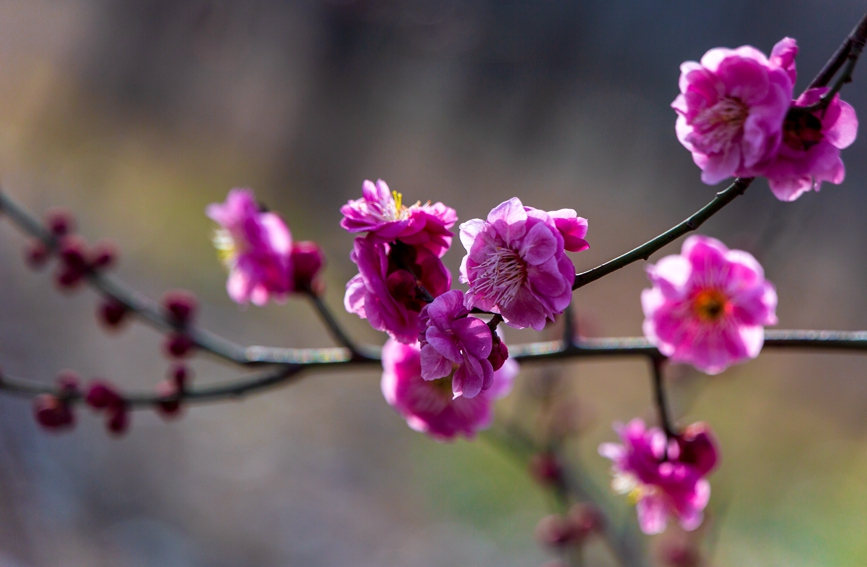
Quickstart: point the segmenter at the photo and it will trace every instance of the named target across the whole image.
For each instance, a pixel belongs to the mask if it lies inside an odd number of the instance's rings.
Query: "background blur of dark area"
[[[590,221],[591,250],[572,257],[582,271],[656,235],[708,202],[714,194],[673,134],[679,65],[715,46],[753,45],[766,52],[786,34],[799,40],[800,92],[866,9],[863,2],[810,0],[754,2],[361,0],[357,2],[9,0],[0,2],[0,171],[4,189],[36,211],[61,204],[75,210],[86,238],[111,237],[123,250],[118,275],[153,297],[174,286],[199,292],[203,325],[243,344],[326,346],[331,342],[305,302],[241,310],[225,296],[225,275],[208,240],[213,227],[202,211],[234,186],[248,186],[285,217],[297,240],[316,239],[328,253],[327,300],[355,337],[379,343],[383,337],[341,309],[344,284],[355,272],[348,258],[352,237],[338,228],[340,204],[359,196],[363,179],[383,178],[408,201],[444,201],[468,221],[514,195],[543,210],[573,207]],[[378,371],[312,375],[298,384],[240,402],[192,408],[178,423],[167,424],[150,412],[135,413],[129,436],[110,440],[99,417],[81,409],[76,430],[58,437],[36,429],[28,402],[0,395],[0,566],[535,566],[547,560],[531,532],[549,504],[524,471],[483,441],[438,444],[410,430],[381,398]],[[686,422],[710,421],[721,441],[724,462],[713,478],[709,527],[717,565],[855,565],[867,558],[867,361],[861,356],[765,352],[760,359],[708,379],[681,368],[671,371],[674,412]],[[861,138],[843,154],[848,179],[786,205],[775,200],[762,179],[701,230],[756,255],[779,290],[781,328],[867,329],[867,148]],[[0,223],[0,363],[10,374],[50,381],[62,367],[148,390],[166,373],[157,334],[139,324],[107,337],[93,318],[95,296],[89,289],[67,297],[54,291],[49,274],[33,274],[20,261],[24,239],[6,222]],[[652,420],[647,367],[639,360],[562,364],[585,426],[569,453],[599,487],[608,483],[608,462],[595,454],[598,442],[615,440],[610,423],[639,415]],[[644,268],[638,263],[576,292],[575,303],[586,335],[639,335]],[[863,61],[842,96],[867,117],[867,65]],[[231,379],[238,371],[201,356],[194,362],[199,383]],[[603,543],[591,543],[587,564],[611,565]],[[457,240],[446,261],[455,274],[463,251]],[[624,500],[612,499],[621,521],[635,514]],[[518,387],[540,374],[538,366],[524,369]],[[651,553],[678,531],[648,541]],[[547,335],[512,332],[511,343]],[[677,252],[679,243],[654,256]]]

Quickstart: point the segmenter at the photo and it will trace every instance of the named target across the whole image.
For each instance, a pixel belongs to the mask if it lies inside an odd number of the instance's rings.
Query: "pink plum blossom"
[[[426,248],[441,258],[450,247],[453,236],[450,229],[458,219],[455,210],[438,202],[432,205],[417,203],[407,207],[402,202],[402,195],[396,192],[392,192],[384,181],[378,180],[376,184],[366,179],[363,185],[361,199],[351,200],[340,209],[344,217],[341,221],[341,226],[351,233],[368,232],[375,242],[388,243],[398,240],[413,246]]]
[[[707,374],[719,374],[731,364],[757,357],[765,339],[763,326],[777,324],[775,313],[777,298],[774,286],[764,279],[762,266],[747,252],[729,249],[718,240],[703,236],[693,236],[685,240],[680,255],[668,255],[646,269],[653,288],[642,291],[641,300],[645,318],[643,329],[648,340],[673,361],[689,363]]]
[[[465,297],[465,305],[468,309],[474,307],[502,315],[509,326],[542,330],[547,322],[564,311],[571,301],[575,268],[563,250],[579,251],[588,248],[586,240],[587,221],[569,209],[549,213],[530,207],[526,207],[515,197],[492,209],[486,220],[474,219],[462,224],[460,228],[460,239],[467,251],[461,266],[461,281],[470,285]]]
[[[290,258],[292,247],[291,233],[281,218],[274,213],[260,211],[251,189],[234,188],[230,191],[224,203],[212,203],[206,209],[207,215],[222,226],[215,233],[214,241],[223,262],[230,272],[227,284],[227,291],[232,300],[238,303],[252,302],[257,305],[264,305],[270,297],[281,302],[292,289],[292,266]]]
[[[421,359],[419,343],[403,344],[390,339],[383,348],[382,357],[384,371],[381,384],[383,394],[387,402],[403,416],[411,428],[441,441],[451,440],[460,435],[472,439],[478,431],[489,427],[493,419],[493,407],[496,400],[508,394],[512,387],[512,382],[518,371],[518,364],[513,360],[506,360],[501,369],[494,372],[491,387],[471,399],[464,396],[453,398],[452,378],[446,377],[430,381],[424,380],[421,375]]]
[[[715,184],[729,177],[748,175],[749,169],[772,158],[776,153],[782,138],[784,121],[792,99],[795,55],[798,49],[792,38],[784,38],[775,46],[770,60],[761,52],[750,46],[743,46],[736,49],[716,48],[707,52],[699,62],[689,61],[682,64],[679,85],[681,93],[671,105],[677,113],[676,132],[678,139],[692,153],[693,161],[702,169],[702,180],[708,184]]]
[[[469,317],[469,311],[463,306],[464,294],[459,290],[451,290],[438,297],[421,311],[419,325],[420,334],[422,378],[429,381],[453,375],[452,384],[454,397],[464,396],[471,399],[491,386],[493,379],[493,366],[487,359],[491,355],[493,338],[491,330],[485,322],[475,317]]]
[[[776,197],[782,201],[793,201],[805,192],[820,189],[823,181],[839,184],[845,179],[845,168],[839,152],[853,143],[857,135],[858,121],[854,109],[835,95],[825,110],[811,112],[799,111],[799,107],[809,106],[817,102],[828,89],[824,87],[808,90],[795,101],[784,122],[782,142],[776,155],[767,163],[759,164],[749,174],[768,177],[770,187]]]
[[[626,495],[636,505],[639,525],[644,533],[655,534],[664,531],[669,517],[675,516],[684,530],[693,530],[701,524],[704,510],[710,498],[710,485],[705,478],[717,465],[718,453],[712,432],[704,423],[696,423],[668,441],[664,432],[655,426],[647,430],[642,419],[633,419],[628,425],[616,424],[615,429],[620,436],[623,444],[604,443],[598,448],[601,455],[612,460],[612,487],[616,492]]]
[[[347,311],[368,320],[374,329],[387,332],[393,338],[404,343],[416,342],[418,335],[418,314],[426,304],[421,287],[435,298],[449,289],[451,285],[451,275],[437,256],[427,248],[415,248],[397,243],[393,246],[379,242],[369,236],[356,238],[350,258],[358,265],[359,273],[347,283],[344,304]]]

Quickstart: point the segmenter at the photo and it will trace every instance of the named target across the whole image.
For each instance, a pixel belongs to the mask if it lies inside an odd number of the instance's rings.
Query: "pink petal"
[[[477,358],[486,358],[490,355],[492,347],[492,337],[491,330],[485,322],[475,317],[468,317],[454,321],[452,330],[466,352],[470,355]]]

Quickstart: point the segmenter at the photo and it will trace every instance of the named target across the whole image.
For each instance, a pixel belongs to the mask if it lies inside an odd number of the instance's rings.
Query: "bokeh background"
[[[589,268],[654,236],[705,204],[713,194],[672,132],[679,64],[713,47],[752,44],[766,52],[786,34],[798,39],[801,90],[867,9],[857,0],[708,1],[442,0],[249,1],[187,0],[3,0],[0,4],[0,176],[4,188],[37,212],[60,204],[76,211],[85,237],[111,237],[123,250],[118,274],[152,297],[179,286],[200,294],[202,324],[240,343],[321,347],[332,343],[305,302],[242,310],[228,300],[203,208],[236,186],[253,186],[262,200],[285,217],[297,239],[316,239],[328,253],[327,299],[354,336],[378,343],[383,338],[341,308],[344,283],[353,275],[350,236],[338,228],[340,204],[359,195],[362,180],[383,178],[410,201],[443,200],[467,221],[515,194],[538,209],[574,208],[590,220],[590,251],[573,256],[579,269]],[[147,412],[134,414],[131,433],[119,440],[107,437],[100,418],[82,410],[76,430],[58,437],[37,430],[27,401],[0,396],[0,566],[536,566],[549,559],[531,533],[549,503],[524,470],[484,441],[438,444],[410,430],[381,398],[377,371],[318,375],[242,402],[192,408],[180,422],[168,423]],[[723,464],[713,478],[708,550],[713,565],[856,565],[867,561],[867,360],[863,356],[768,352],[713,379],[676,369],[669,374],[677,418],[711,422],[722,444]],[[701,230],[756,255],[779,290],[781,328],[867,329],[867,145],[860,139],[845,154],[847,181],[786,205],[775,200],[762,179]],[[20,259],[25,240],[5,221],[0,226],[0,363],[8,373],[50,382],[62,367],[147,391],[166,371],[157,333],[138,325],[109,337],[94,320],[94,293],[59,294],[47,274],[29,272]],[[646,364],[623,359],[547,367],[568,382],[584,426],[568,451],[590,481],[604,488],[609,464],[595,454],[598,442],[613,440],[612,421],[652,415]],[[595,335],[640,335],[639,292],[646,284],[641,265],[634,265],[575,293],[582,332]],[[200,383],[234,378],[238,372],[203,357],[194,363]],[[843,96],[867,116],[867,61]],[[612,565],[603,543],[590,543],[588,565]],[[675,533],[647,540],[653,557]],[[635,513],[624,501],[614,500],[619,519]],[[458,243],[446,261],[455,271],[462,255]],[[510,342],[540,338],[536,333],[511,333]],[[519,387],[544,370],[527,367]]]

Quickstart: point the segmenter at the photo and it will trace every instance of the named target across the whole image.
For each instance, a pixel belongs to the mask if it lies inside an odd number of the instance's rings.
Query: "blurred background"
[[[225,276],[209,240],[213,226],[203,213],[206,204],[223,200],[230,187],[247,186],[286,218],[296,240],[317,239],[328,255],[326,299],[354,336],[376,344],[384,338],[342,310],[343,286],[355,271],[348,258],[352,237],[338,228],[340,205],[360,195],[362,180],[383,178],[408,201],[444,201],[468,221],[516,194],[526,204],[545,209],[574,208],[589,221],[591,250],[572,256],[582,271],[658,234],[708,202],[717,188],[706,186],[673,130],[679,65],[717,46],[753,45],[766,52],[784,35],[799,40],[800,92],[867,9],[855,0],[708,1],[424,0],[249,1],[187,0],[2,0],[0,4],[0,176],[4,189],[38,213],[58,204],[75,210],[86,238],[111,237],[123,250],[118,275],[153,297],[178,286],[199,293],[203,325],[240,343],[308,347],[332,343],[303,300],[266,308],[238,308],[225,296]],[[533,529],[549,503],[524,470],[484,441],[439,444],[410,430],[380,395],[378,371],[313,375],[293,386],[234,403],[191,408],[181,421],[167,424],[151,412],[136,413],[128,436],[110,439],[99,417],[82,410],[76,430],[58,437],[36,429],[28,401],[0,396],[0,566],[538,566],[550,558],[533,540]],[[855,565],[867,558],[867,357],[768,351],[757,360],[710,379],[676,367],[669,373],[675,415],[684,423],[707,420],[718,433],[724,462],[713,478],[707,549],[713,565]],[[867,329],[867,146],[861,139],[843,153],[848,179],[788,204],[777,202],[761,179],[701,230],[758,256],[778,290],[780,328]],[[96,324],[94,293],[57,294],[48,273],[31,273],[20,260],[25,239],[4,221],[0,226],[0,362],[6,372],[48,382],[64,367],[147,391],[166,374],[158,334],[138,324],[110,337]],[[567,381],[583,427],[568,451],[590,481],[605,488],[609,462],[596,455],[597,443],[616,439],[610,423],[640,415],[653,420],[647,368],[641,360],[572,363],[552,369]],[[640,335],[643,267],[637,263],[575,293],[575,304],[585,335]],[[231,379],[238,371],[201,356],[194,364],[198,383]],[[842,96],[867,117],[866,60]],[[602,542],[589,544],[588,565],[613,564]],[[653,558],[676,531],[646,541]],[[525,367],[518,387],[537,379],[543,367]],[[626,521],[635,510],[614,498],[614,513]],[[509,333],[509,342],[538,340],[544,333]],[[463,251],[458,242],[446,261],[456,272]]]

